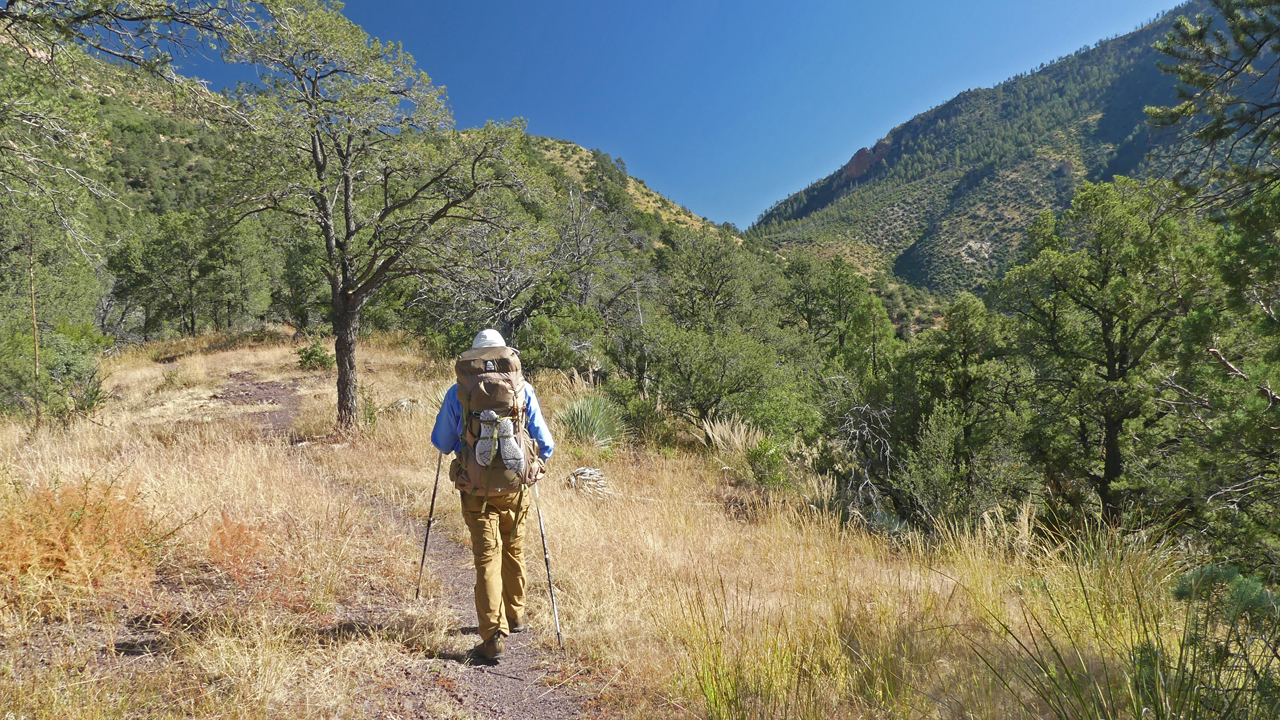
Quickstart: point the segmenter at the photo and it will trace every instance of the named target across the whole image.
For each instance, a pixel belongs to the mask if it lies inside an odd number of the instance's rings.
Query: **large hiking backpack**
[[[512,493],[537,478],[537,463],[532,441],[527,430],[527,418],[523,392],[524,380],[518,355],[510,347],[486,347],[467,350],[456,360],[457,396],[463,408],[464,429],[459,452],[450,467],[450,476],[457,488],[465,492],[487,496]]]

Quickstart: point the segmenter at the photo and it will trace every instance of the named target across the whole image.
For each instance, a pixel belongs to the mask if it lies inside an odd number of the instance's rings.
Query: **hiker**
[[[554,450],[554,442],[532,386],[523,379],[519,357],[496,330],[485,329],[475,337],[472,348],[456,359],[457,382],[445,395],[431,435],[432,444],[442,453],[454,453],[449,476],[461,494],[462,513],[471,535],[476,575],[475,596],[480,642],[473,651],[490,662],[503,654],[503,637],[524,631],[525,574],[523,550],[524,524],[532,500],[526,488],[545,475],[545,465]]]

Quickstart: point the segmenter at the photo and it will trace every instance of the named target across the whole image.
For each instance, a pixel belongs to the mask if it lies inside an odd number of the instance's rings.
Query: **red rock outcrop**
[[[877,143],[874,150],[863,148],[857,151],[848,163],[843,167],[843,181],[853,181],[864,175],[873,167],[887,156],[891,147],[890,143],[882,141]]]

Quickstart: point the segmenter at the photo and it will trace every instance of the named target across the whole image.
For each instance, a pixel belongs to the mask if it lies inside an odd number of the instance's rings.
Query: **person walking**
[[[523,547],[525,521],[531,502],[529,487],[545,474],[545,467],[554,450],[554,441],[533,387],[524,380],[518,353],[507,345],[499,332],[488,328],[476,335],[471,349],[463,353],[455,363],[457,382],[446,394],[436,418],[431,437],[432,443],[441,453],[454,453],[449,475],[461,496],[462,512],[471,537],[476,574],[475,599],[480,642],[472,651],[487,661],[496,661],[504,652],[503,638],[523,630],[526,584]]]

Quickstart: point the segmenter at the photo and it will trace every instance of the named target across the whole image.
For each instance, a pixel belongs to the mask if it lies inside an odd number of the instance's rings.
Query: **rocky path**
[[[252,414],[267,435],[284,436],[288,434],[298,413],[300,403],[296,394],[301,382],[296,379],[272,382],[259,380],[256,374],[250,371],[231,373],[227,381],[212,397],[233,406],[260,406],[264,409]]]

